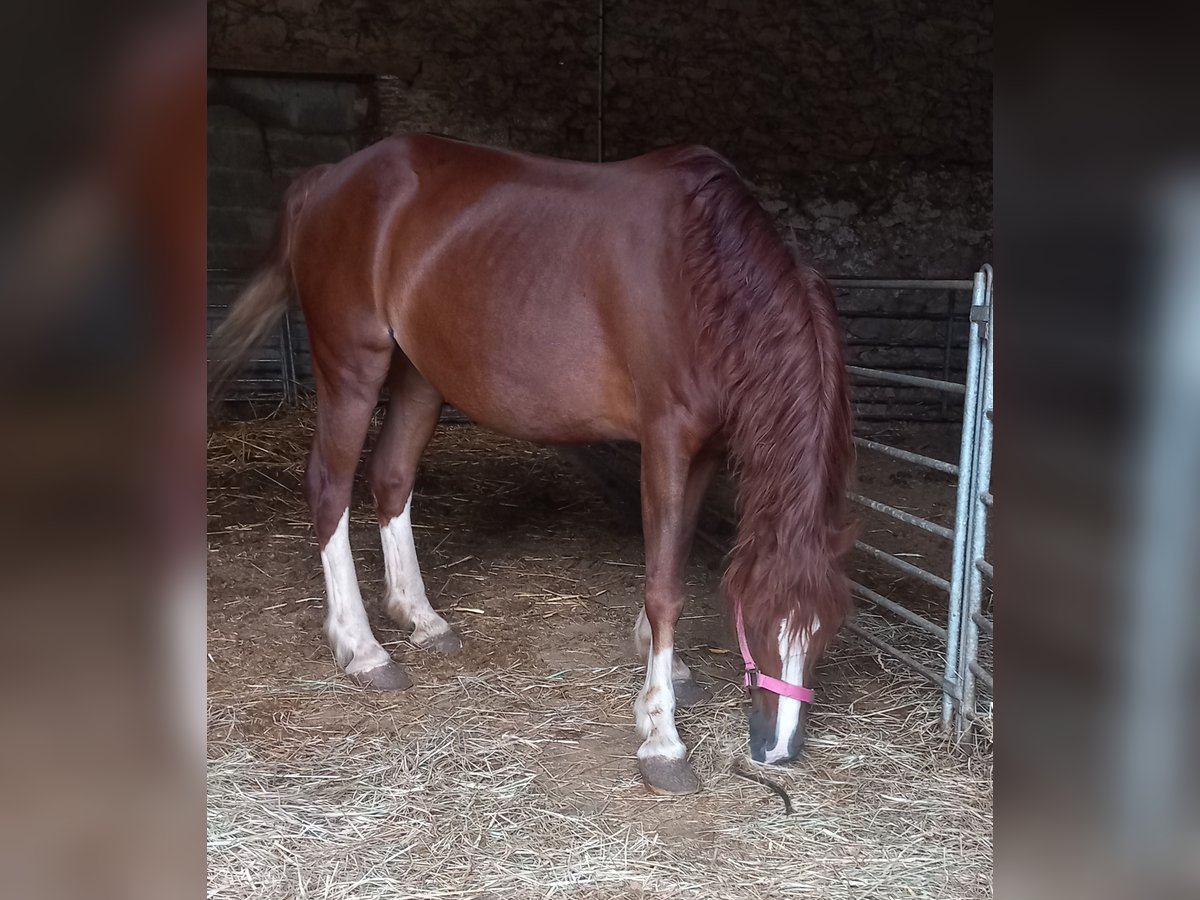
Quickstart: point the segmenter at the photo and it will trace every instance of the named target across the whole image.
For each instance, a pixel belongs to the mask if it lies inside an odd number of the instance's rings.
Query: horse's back
[[[680,151],[662,151],[619,163],[593,164],[544,158],[423,135],[385,139],[325,172],[309,190],[294,263],[298,289],[309,320],[349,341],[394,339],[421,373],[452,403],[483,424],[517,436],[550,441],[581,441],[638,437],[641,424],[690,366],[690,302],[683,276],[681,231],[686,189],[672,163]]]

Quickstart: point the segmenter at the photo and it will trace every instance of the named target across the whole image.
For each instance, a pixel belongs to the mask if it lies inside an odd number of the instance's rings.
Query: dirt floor
[[[641,603],[643,553],[636,504],[619,501],[569,455],[488,435],[468,425],[443,425],[422,462],[414,505],[416,540],[430,600],[463,635],[466,649],[451,659],[418,652],[374,606],[382,590],[382,557],[373,507],[361,481],[351,515],[351,538],[376,634],[407,668],[416,685],[402,694],[358,690],[337,672],[321,631],[323,582],[300,487],[311,414],[303,409],[267,420],[218,427],[209,438],[209,897],[542,897],[556,893],[605,898],[680,894],[704,897],[982,897],[991,895],[991,758],[984,744],[966,752],[945,742],[939,731],[940,694],[851,634],[842,636],[822,665],[806,755],[797,766],[769,774],[795,809],[787,816],[778,792],[743,776],[746,735],[736,655],[718,601],[721,553],[697,541],[677,647],[715,697],[678,718],[705,790],[674,800],[648,794],[637,776],[631,706],[642,677],[629,634]],[[863,492],[904,508],[953,510],[945,479],[863,453]],[[936,542],[915,541],[868,515],[863,538],[892,552],[918,554],[935,567],[946,561]],[[859,623],[927,658],[937,649],[865,611]],[[886,573],[861,565],[862,578],[884,579],[936,618],[939,602]],[[909,435],[909,447],[955,458],[943,435]]]

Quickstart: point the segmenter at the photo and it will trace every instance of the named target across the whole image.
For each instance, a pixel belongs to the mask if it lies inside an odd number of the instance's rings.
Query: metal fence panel
[[[955,712],[956,732],[961,736],[968,735],[976,718],[978,685],[982,683],[990,690],[992,686],[992,675],[979,663],[980,622],[985,620],[982,613],[983,579],[992,576],[992,565],[985,558],[987,523],[991,504],[990,479],[993,438],[993,412],[994,308],[992,300],[992,274],[989,266],[983,272],[985,296],[983,303],[972,310],[972,340],[979,344],[981,361],[978,374],[976,434],[964,436],[964,444],[970,442],[974,459],[972,466],[972,481],[967,490],[968,519],[963,530],[964,585],[960,594],[962,607],[958,617],[962,626],[957,677],[962,689]]]
[[[945,650],[944,672],[940,675],[898,647],[854,625],[851,631],[929,679],[943,694],[943,723],[963,738],[982,717],[977,707],[980,687],[992,690],[993,674],[980,660],[980,636],[993,637],[992,621],[983,611],[984,581],[994,578],[993,564],[985,558],[987,518],[993,503],[990,482],[993,417],[992,375],[994,352],[992,268],[984,265],[972,280],[915,281],[888,279],[837,282],[838,287],[905,291],[949,289],[972,290],[964,384],[949,380],[949,365],[941,379],[867,366],[848,366],[851,375],[862,381],[899,385],[939,393],[944,397],[962,396],[963,412],[958,466],[874,440],[855,437],[856,446],[957,478],[954,525],[950,528],[869,497],[851,493],[850,500],[901,523],[953,542],[949,580],[860,540],[855,548],[880,563],[947,593],[946,629],[878,591],[851,581],[854,596],[940,640]],[[953,347],[953,337],[947,329],[945,348]]]

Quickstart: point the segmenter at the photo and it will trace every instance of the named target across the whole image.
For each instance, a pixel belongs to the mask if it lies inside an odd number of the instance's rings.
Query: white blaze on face
[[[402,513],[381,526],[381,540],[385,562],[386,592],[385,604],[388,614],[399,623],[414,628],[410,640],[419,643],[451,630],[447,622],[434,611],[428,601],[418,562],[411,522],[411,492]]]
[[[348,673],[366,672],[390,663],[390,656],[373,636],[362,600],[355,572],[348,532],[349,509],[342,514],[336,530],[320,553],[327,591],[326,631],[338,663]]]
[[[779,635],[780,658],[782,662],[781,680],[789,684],[803,686],[806,657],[812,632],[816,628],[814,623],[793,638],[786,619],[781,625]],[[765,750],[765,762],[770,764],[788,760],[792,740],[799,723],[802,703],[796,699],[779,696],[776,720],[775,745]]]

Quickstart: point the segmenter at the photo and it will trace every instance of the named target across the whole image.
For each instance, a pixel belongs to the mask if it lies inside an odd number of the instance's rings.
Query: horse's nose
[[[784,765],[797,759],[803,749],[805,732],[805,717],[801,715],[792,734],[781,740],[777,733],[777,723],[773,717],[769,718],[759,710],[752,709],[749,716],[750,742],[750,756],[755,763],[770,765]]]

